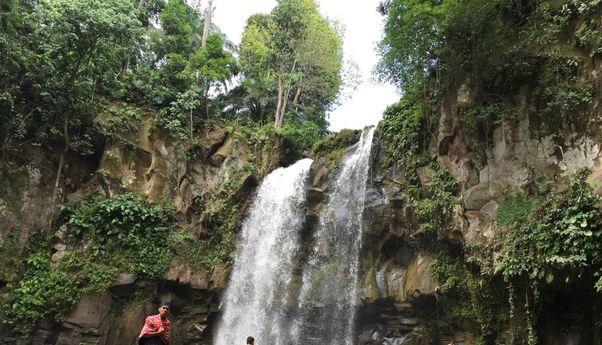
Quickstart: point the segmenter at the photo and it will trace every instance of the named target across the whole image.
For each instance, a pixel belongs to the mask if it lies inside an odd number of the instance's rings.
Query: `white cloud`
[[[341,0],[318,0],[320,4],[320,11],[326,16],[339,22],[345,27],[344,50],[346,59],[351,59],[358,64],[362,77],[362,82],[355,93],[340,106],[329,114],[330,129],[336,131],[345,128],[362,128],[367,125],[375,124],[382,118],[382,112],[386,106],[398,100],[399,96],[394,86],[386,84],[376,84],[371,81],[371,73],[378,59],[375,47],[382,34],[383,20],[376,8],[381,0],[361,0],[357,1]],[[236,45],[240,42],[246,19],[251,15],[257,13],[268,13],[276,5],[276,0],[213,0],[216,7],[214,21]]]

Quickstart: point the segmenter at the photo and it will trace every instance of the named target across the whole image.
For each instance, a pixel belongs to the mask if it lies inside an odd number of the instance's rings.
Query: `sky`
[[[400,96],[393,85],[375,82],[371,72],[379,59],[375,48],[382,35],[383,25],[383,19],[376,9],[381,0],[317,0],[322,14],[341,23],[345,29],[344,46],[345,59],[354,61],[358,65],[362,79],[358,88],[341,102],[341,104],[329,114],[330,131],[338,131],[344,128],[360,129],[366,126],[376,124],[382,117],[382,113],[387,106],[399,100]],[[227,36],[234,44],[239,44],[247,18],[256,13],[268,13],[276,5],[276,0],[213,0],[216,9],[214,13],[214,22]]]

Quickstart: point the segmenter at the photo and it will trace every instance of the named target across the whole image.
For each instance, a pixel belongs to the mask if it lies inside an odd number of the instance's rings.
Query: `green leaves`
[[[175,224],[174,211],[170,205],[148,203],[142,197],[127,193],[108,199],[96,199],[92,195],[78,205],[61,205],[61,212],[66,221],[70,238],[67,251],[56,267],[52,268],[48,264],[51,256],[47,243],[27,258],[25,276],[13,291],[10,301],[5,307],[8,322],[18,331],[26,333],[42,318],[50,317],[60,323],[84,293],[94,293],[106,290],[121,272],[132,272],[140,279],[150,280],[159,279],[175,255],[169,241],[170,233]],[[86,241],[89,245],[83,245]]]
[[[457,190],[457,182],[451,173],[447,170],[441,167],[435,166],[437,169],[433,175],[432,180],[432,185],[428,186],[409,188],[411,204],[416,216],[416,222],[421,235],[424,234],[433,237],[444,236],[450,228],[451,217],[453,213],[453,208],[456,202],[454,195]]]
[[[451,90],[456,90],[461,84],[470,94],[470,106],[461,113],[462,128],[468,137],[479,137],[475,147],[486,142],[493,124],[513,113],[514,105],[507,100],[515,97],[520,87],[532,86],[537,105],[530,117],[531,126],[548,134],[558,132],[565,124],[586,126],[584,113],[593,102],[592,79],[581,68],[588,61],[576,53],[566,54],[566,51],[584,51],[593,56],[602,49],[601,40],[602,21],[599,15],[602,3],[596,1],[585,5],[581,1],[565,2],[562,6],[549,1],[523,3],[519,1],[495,0],[484,2],[477,0],[458,1],[454,0],[435,1],[427,0],[391,0],[383,2],[380,9],[386,19],[385,34],[379,45],[381,57],[377,70],[381,78],[393,82],[404,92],[416,90],[439,101]],[[424,104],[429,104],[431,100],[423,100]]]
[[[193,9],[183,0],[168,1],[164,9],[160,13],[159,18],[162,30],[160,31],[152,31],[151,44],[153,51],[157,54],[156,59],[158,61],[170,54],[178,54],[187,57],[200,47],[200,34],[202,30],[202,20],[199,14]]]
[[[175,222],[173,211],[169,206],[149,203],[139,196],[127,193],[118,195],[113,198],[100,200],[88,199],[76,208],[71,210],[67,223],[70,236],[76,239],[87,237],[92,238],[92,255],[101,257],[116,250],[125,251],[126,255],[136,260],[130,261],[138,264],[132,268],[141,274],[142,278],[155,279],[168,262],[171,254],[171,250],[164,250],[168,245],[167,241],[170,230]]]
[[[249,92],[269,98],[265,100],[255,100],[270,107],[270,112],[276,111],[276,127],[282,127],[282,118],[286,112],[288,104],[293,103],[299,113],[317,123],[324,119],[324,113],[336,99],[341,84],[342,50],[342,43],[339,32],[335,29],[335,25],[320,15],[315,0],[281,0],[270,15],[255,15],[249,18],[241,43],[241,70],[250,82],[245,85],[255,90]]]
[[[497,220],[513,227],[506,240],[500,267],[506,279],[510,281],[525,278],[536,281],[542,279],[542,272],[555,275],[563,270],[582,272],[597,272],[602,266],[602,245],[598,239],[602,234],[602,227],[600,221],[602,214],[599,208],[599,198],[593,194],[590,188],[584,181],[588,174],[588,170],[583,170],[578,173],[568,190],[559,194],[547,196],[533,212],[533,204],[522,197],[512,197],[500,207]],[[507,202],[511,205],[520,205],[520,216],[516,217],[503,216],[510,211]],[[523,211],[528,211],[532,215],[528,218]]]
[[[421,165],[425,165],[428,161],[428,157],[424,154],[428,139],[426,135],[426,118],[424,105],[411,94],[403,97],[401,101],[388,107],[384,112],[383,125],[383,136],[387,144],[386,148],[387,152],[387,159],[385,163],[389,166],[396,166],[403,169],[408,177],[414,174],[415,169]]]
[[[66,148],[82,154],[92,154],[92,137],[89,132],[93,117],[103,99],[113,97],[120,87],[119,81],[125,67],[136,53],[143,31],[137,16],[137,9],[130,0],[55,0],[34,2],[14,1],[16,9],[26,25],[15,26],[0,38],[0,47],[4,52],[3,41],[10,47],[11,61],[0,58],[1,70],[11,71],[4,75],[0,75],[0,96],[12,105],[6,115],[5,130],[0,133],[6,146],[18,144],[17,140],[26,139],[53,145],[62,140]]]
[[[522,224],[527,221],[528,216],[537,205],[542,202],[542,196],[530,196],[528,197],[519,193],[511,193],[506,196],[496,214],[496,220],[499,224],[507,226],[514,226]]]

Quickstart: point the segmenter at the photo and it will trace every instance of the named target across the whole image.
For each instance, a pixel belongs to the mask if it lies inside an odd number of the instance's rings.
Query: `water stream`
[[[216,345],[244,344],[247,335],[255,336],[257,345],[353,345],[355,316],[360,299],[358,276],[362,234],[362,219],[372,140],[374,129],[364,131],[358,143],[348,150],[341,164],[339,175],[331,185],[327,203],[320,215],[320,221],[312,241],[313,245],[303,267],[297,267],[294,258],[299,253],[301,242],[299,231],[303,225],[304,216],[302,206],[305,199],[305,186],[312,160],[304,159],[285,169],[279,169],[267,176],[261,185],[242,229],[242,245],[237,254],[230,280],[222,302],[223,314],[216,337]],[[301,287],[294,288],[294,276],[302,276]]]
[[[354,345],[354,329],[356,310],[360,300],[358,279],[362,232],[362,221],[371,147],[374,130],[373,128],[364,131],[352,154],[343,160],[339,175],[329,195],[329,201],[321,215],[319,227],[315,235],[314,247],[303,274],[303,284],[299,299],[299,315],[294,326],[294,339],[296,344],[337,345]]]
[[[291,280],[293,271],[293,255],[297,252],[299,244],[298,234],[304,218],[302,205],[305,200],[305,188],[312,160],[304,159],[289,167],[276,170],[266,177],[259,188],[256,196],[242,228],[242,244],[236,256],[229,283],[222,302],[223,316],[217,332],[216,345],[245,344],[246,337],[251,335],[258,339],[257,344],[283,344],[290,337],[286,323],[289,301],[297,296],[290,296],[288,286]]]

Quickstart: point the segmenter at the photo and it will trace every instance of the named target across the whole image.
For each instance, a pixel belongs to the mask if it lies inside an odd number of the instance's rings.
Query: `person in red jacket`
[[[169,304],[164,302],[158,308],[159,313],[157,314],[146,317],[144,325],[140,333],[138,340],[138,345],[169,345],[170,341],[170,322],[167,317],[169,310]]]

